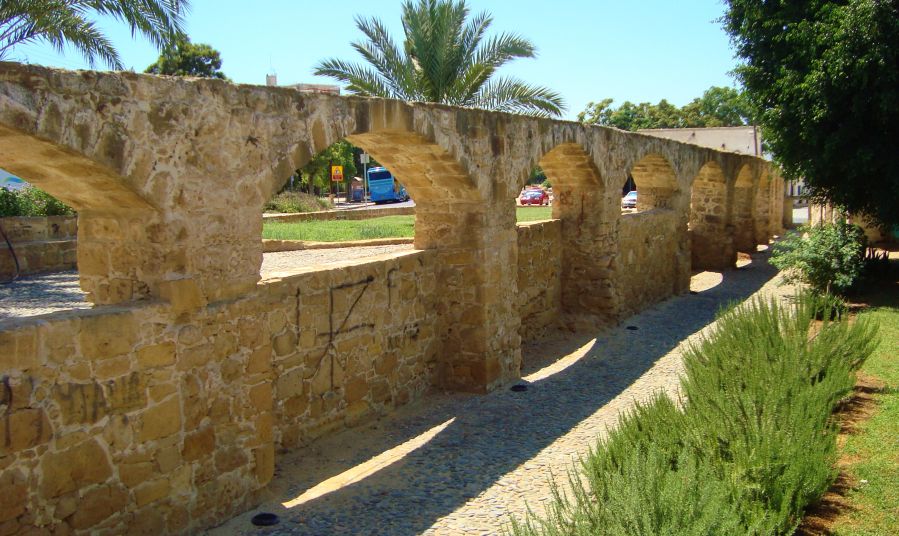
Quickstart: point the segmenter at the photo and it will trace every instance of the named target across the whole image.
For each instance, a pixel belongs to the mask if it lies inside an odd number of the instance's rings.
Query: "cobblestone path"
[[[84,300],[84,294],[79,286],[78,275],[76,270],[24,277],[8,284],[0,284],[0,321],[9,319],[41,315],[66,310],[90,308],[92,305]],[[411,244],[398,245],[294,251],[264,254],[261,272],[263,278],[276,273],[287,272],[298,267],[325,264],[379,255],[413,248]]]
[[[619,413],[659,390],[673,392],[677,389],[682,345],[712,323],[718,308],[736,300],[743,300],[758,292],[785,294],[787,288],[774,285],[775,270],[767,264],[765,254],[757,254],[750,265],[721,275],[705,273],[693,278],[694,293],[671,299],[625,321],[620,327],[597,334],[558,335],[524,347],[526,392],[499,391],[485,396],[434,394],[373,423],[336,434],[299,449],[279,454],[275,478],[266,491],[265,503],[210,532],[214,534],[323,535],[500,534],[512,515],[521,517],[529,507],[539,514],[550,497],[550,476],[563,478],[575,459],[586,453],[596,437],[615,424]],[[250,525],[251,516],[262,511],[278,513],[281,524],[263,529]]]

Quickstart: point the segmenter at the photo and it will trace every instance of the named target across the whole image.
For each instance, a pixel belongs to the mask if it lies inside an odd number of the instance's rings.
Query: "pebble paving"
[[[92,308],[91,304],[85,301],[85,296],[79,285],[78,275],[76,271],[61,272],[24,277],[5,284],[0,284],[0,321],[47,314],[61,311]],[[264,254],[261,272],[263,278],[276,273],[282,273],[302,267],[320,265],[408,250],[414,247],[410,244],[397,245],[311,250],[271,253]]]
[[[41,315],[63,310],[82,309],[90,308],[91,304],[84,300],[84,294],[79,285],[78,274],[74,271],[67,271],[21,278],[9,283],[0,284],[0,320]]]
[[[783,295],[791,289],[776,285],[776,271],[767,264],[765,254],[759,252],[746,267],[710,277],[694,277],[694,292],[666,301],[626,320],[620,327],[596,333],[556,334],[524,347],[526,392],[504,390],[485,395],[433,394],[373,423],[338,433],[293,451],[279,453],[275,478],[266,491],[263,504],[213,530],[212,534],[321,535],[482,535],[502,533],[512,516],[520,518],[530,509],[540,515],[551,498],[550,477],[564,480],[567,472],[609,427],[615,426],[619,413],[658,391],[677,392],[683,345],[712,324],[717,311],[727,303],[744,300],[758,292]],[[363,478],[330,487],[325,494],[289,508],[283,505],[325,481],[442,424],[434,437]],[[250,517],[262,511],[277,513],[282,521],[274,527],[252,527]]]

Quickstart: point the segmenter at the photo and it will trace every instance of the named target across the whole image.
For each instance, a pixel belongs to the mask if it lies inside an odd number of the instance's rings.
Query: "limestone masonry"
[[[691,270],[733,266],[738,251],[749,251],[781,231],[783,181],[765,160],[638,134],[574,123],[436,105],[301,93],[292,89],[122,73],[72,72],[0,62],[0,164],[77,209],[77,260],[81,284],[96,308],[0,322],[0,535],[36,529],[35,533],[155,534],[196,532],[253,505],[273,474],[276,453],[415,400],[433,389],[486,392],[509,384],[520,377],[521,343],[557,326],[612,325],[646,306],[687,290]],[[299,166],[339,139],[348,139],[400,177],[416,203],[415,250],[329,265],[301,267],[260,280],[262,206]],[[553,221],[516,226],[514,199],[534,166],[540,164],[554,185]],[[638,213],[621,215],[619,195],[629,173],[640,191]]]

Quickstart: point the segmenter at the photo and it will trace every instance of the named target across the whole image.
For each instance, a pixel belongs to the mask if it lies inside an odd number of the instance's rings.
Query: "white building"
[[[305,93],[327,94],[334,95],[340,95],[340,87],[336,85],[299,83],[297,84],[282,86],[292,88]],[[266,86],[278,86],[277,75],[273,74],[268,74],[266,77]]]

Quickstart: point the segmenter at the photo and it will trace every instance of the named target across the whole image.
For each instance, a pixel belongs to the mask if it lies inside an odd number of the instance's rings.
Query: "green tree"
[[[625,130],[632,130],[663,128],[685,128],[727,126],[737,126],[749,124],[752,116],[751,108],[743,93],[736,89],[725,87],[711,87],[699,98],[680,108],[663,99],[657,105],[646,102],[636,104],[626,101],[616,108],[612,106],[613,99],[607,99],[597,102],[590,102],[584,110],[578,114],[578,120],[583,123],[611,126]]]
[[[185,39],[164,50],[156,62],[147,67],[145,73],[168,75],[202,77],[207,78],[228,79],[220,70],[222,63],[219,52],[207,44],[193,43]]]
[[[315,74],[334,78],[349,85],[348,90],[356,94],[405,100],[431,102],[545,116],[559,116],[565,108],[560,94],[543,87],[528,85],[516,79],[494,77],[496,70],[514,58],[535,58],[535,47],[527,40],[516,35],[504,34],[485,39],[485,34],[493,19],[484,11],[470,19],[464,0],[420,0],[416,3],[408,0],[403,5],[402,21],[405,37],[402,49],[398,48],[382,23],[377,19],[356,18],[356,25],[368,40],[352,43],[353,47],[369,65],[363,66],[336,59],[323,60],[316,66]]]
[[[38,41],[46,41],[61,53],[67,44],[80,51],[91,68],[99,58],[114,70],[123,70],[124,66],[114,46],[89,17],[100,15],[109,16],[128,24],[133,34],[140,33],[161,50],[184,37],[182,16],[189,10],[189,0],[1,0],[0,5],[0,59],[7,57],[16,46]]]
[[[899,137],[899,0],[858,0],[787,2],[774,2],[759,0],[727,0],[723,22],[743,63],[736,72],[764,127],[771,152],[790,178],[803,177],[813,197],[842,206],[851,212],[867,214],[885,224],[899,224],[899,152],[896,141]]]
[[[333,144],[313,157],[303,168],[297,171],[294,182],[294,187],[312,193],[326,191],[330,188],[330,165],[343,165],[343,172],[346,182],[358,173],[355,164],[354,146],[344,139]]]
[[[695,99],[680,109],[680,120],[682,128],[699,127],[715,127],[748,125],[753,123],[753,115],[749,101],[743,92],[734,88],[713,86],[704,92],[701,98]]]

